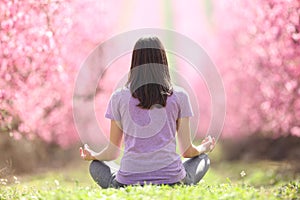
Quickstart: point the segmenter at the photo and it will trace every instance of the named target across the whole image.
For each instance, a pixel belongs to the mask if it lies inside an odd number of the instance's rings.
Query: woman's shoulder
[[[173,86],[173,95],[172,95],[174,100],[176,100],[174,101],[180,104],[180,105],[185,104],[188,102],[189,102],[189,95],[187,91],[183,88],[178,86]]]
[[[188,94],[186,90],[182,87],[175,85],[173,85],[173,94],[175,94],[175,96],[188,96]]]
[[[115,90],[114,91],[111,96],[115,98],[119,98],[123,96],[127,96],[131,94],[129,88],[128,88],[124,86],[125,87],[121,87]]]

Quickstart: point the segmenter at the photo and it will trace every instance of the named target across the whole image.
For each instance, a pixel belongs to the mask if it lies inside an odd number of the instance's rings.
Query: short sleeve
[[[194,115],[192,109],[191,103],[190,102],[188,93],[183,89],[182,89],[176,93],[178,105],[179,107],[178,118],[191,117]]]
[[[110,98],[107,108],[106,112],[105,117],[109,119],[119,121],[121,120],[121,116],[119,110],[120,97],[120,93],[117,91],[113,93]]]

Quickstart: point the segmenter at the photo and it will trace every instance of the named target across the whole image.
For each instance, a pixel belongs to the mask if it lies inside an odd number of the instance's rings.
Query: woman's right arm
[[[191,158],[200,155],[201,153],[205,153],[211,151],[214,147],[215,143],[214,138],[211,140],[207,138],[203,140],[202,144],[198,146],[193,145],[191,139],[190,120],[189,116],[185,118],[179,118],[177,121],[177,135],[179,144],[179,148],[181,153],[183,157],[187,158]]]
[[[121,130],[119,122],[112,120],[111,119],[110,135],[110,141],[108,145],[100,152],[99,153],[95,152],[87,145],[86,144],[84,148],[80,147],[80,151],[81,157],[85,160],[92,160],[109,161],[117,159],[120,153],[121,144],[123,133],[122,128]]]

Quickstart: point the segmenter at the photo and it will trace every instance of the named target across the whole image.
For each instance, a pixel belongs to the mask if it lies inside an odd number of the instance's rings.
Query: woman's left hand
[[[201,151],[204,153],[210,152],[214,149],[215,145],[215,138],[210,136],[209,136],[205,138],[202,142],[200,146],[199,146]]]

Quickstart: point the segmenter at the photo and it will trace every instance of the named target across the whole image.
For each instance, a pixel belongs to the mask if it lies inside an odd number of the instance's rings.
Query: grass
[[[221,162],[220,159],[222,152],[220,148],[216,148],[210,156],[211,160],[211,168],[199,184],[192,186],[158,186],[150,185],[143,187],[136,186],[117,189],[101,189],[98,185],[93,182],[88,173],[88,162],[81,161],[75,162],[62,169],[39,172],[35,174],[15,177],[13,176],[0,180],[0,200],[15,199],[27,200],[28,199],[65,200],[72,199],[76,200],[85,199],[110,199],[148,200],[197,199],[205,200],[208,199],[228,199],[232,200],[251,199],[257,199],[266,200],[279,199],[300,200],[300,174],[291,173],[293,166],[287,162],[272,162],[268,161],[250,162]]]
[[[138,186],[119,189],[100,189],[91,179],[88,174],[88,168],[87,163],[83,162],[75,167],[71,166],[59,170],[27,176],[19,177],[14,177],[9,181],[4,179],[0,181],[0,200],[9,199],[49,199],[57,200],[61,199],[65,200],[72,199],[130,199],[134,200],[159,199],[235,199],[260,199],[264,200],[281,199],[300,199],[300,179],[298,175],[294,175],[287,173],[278,173],[279,169],[285,171],[289,169],[289,164],[268,162],[248,163],[239,162],[233,163],[223,163],[211,168],[203,180],[198,184],[194,186],[177,186],[173,187],[167,186],[153,186],[138,187]]]

